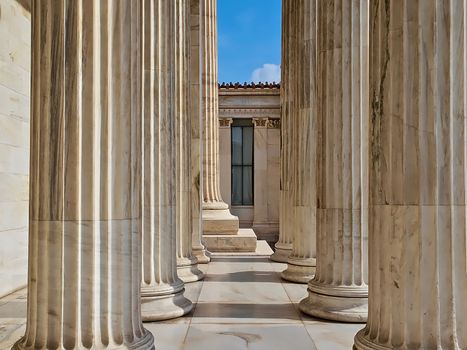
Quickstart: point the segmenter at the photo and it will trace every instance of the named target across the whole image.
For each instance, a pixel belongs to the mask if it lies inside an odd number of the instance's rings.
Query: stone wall
[[[0,0],[0,149],[0,297],[26,285],[27,265],[28,207],[29,132],[30,108],[30,80],[31,28],[30,13],[20,3],[13,0]],[[28,3],[23,1],[23,5]]]

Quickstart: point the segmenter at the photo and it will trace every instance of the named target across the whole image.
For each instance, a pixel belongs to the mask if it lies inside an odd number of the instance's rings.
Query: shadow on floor
[[[26,318],[27,310],[27,303],[26,299],[22,299],[22,300],[17,299],[8,302],[0,306],[0,319],[5,318]]]
[[[281,283],[280,273],[272,271],[242,271],[240,272],[234,272],[230,273],[218,274],[210,273],[205,276],[205,282],[266,282]]]
[[[211,256],[212,262],[226,262],[230,263],[235,262],[246,262],[244,263],[251,262],[258,262],[271,263],[271,260],[267,257],[262,256],[256,257],[252,256],[238,257],[228,256],[230,257],[221,257]]]
[[[292,304],[288,303],[280,304],[253,304],[231,303],[198,303],[196,306],[195,312],[193,316],[196,318],[241,318],[258,319],[286,319],[296,321],[300,321],[301,319],[298,310],[294,308]]]

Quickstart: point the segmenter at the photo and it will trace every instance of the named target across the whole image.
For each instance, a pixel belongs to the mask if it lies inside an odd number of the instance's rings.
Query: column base
[[[119,345],[113,344],[105,344],[107,345],[100,344],[100,346],[93,346],[93,348],[105,349],[120,350],[155,350],[154,341],[154,337],[152,333],[146,330],[146,331],[142,338],[136,339],[133,343],[129,344],[123,344]],[[34,342],[29,345],[31,346],[22,346],[28,341],[23,337],[15,343],[11,349],[14,350],[35,350],[38,348]],[[82,349],[81,345],[83,344],[76,340],[74,349]],[[62,344],[60,348],[64,348]]]
[[[314,277],[316,268],[316,259],[291,259],[289,258],[287,262],[288,265],[286,270],[281,273],[281,278],[285,279],[285,280],[297,283],[302,283],[306,284]]]
[[[389,346],[385,346],[378,344],[374,343],[368,340],[365,336],[366,332],[366,328],[361,329],[356,335],[354,339],[354,343],[353,350],[389,350],[393,348]]]
[[[304,299],[298,304],[301,311],[309,315],[320,318],[335,321],[357,323],[364,323],[367,321],[368,311],[368,297],[349,297],[321,294],[309,289],[308,288],[309,296]]]
[[[165,287],[159,289],[155,288],[154,290],[142,290],[141,307],[142,318],[143,322],[165,320],[180,317],[188,313],[192,310],[193,306],[192,302],[184,296],[185,288],[173,288],[165,286]],[[179,284],[183,287],[183,282]]]
[[[276,262],[287,263],[288,259],[292,252],[292,246],[293,245],[289,244],[276,243],[275,246],[275,251],[270,257],[271,260]]]
[[[177,264],[177,274],[180,279],[185,283],[195,282],[204,279],[204,274],[198,267],[198,260],[194,257],[191,259],[186,258],[184,259],[178,259]]]
[[[192,253],[197,259],[198,260],[198,264],[206,264],[210,262],[211,260],[210,253],[203,247],[201,248],[193,248]]]
[[[239,221],[238,217],[231,214],[228,208],[226,209],[207,209],[203,207],[202,217],[203,235],[236,235],[239,229]]]

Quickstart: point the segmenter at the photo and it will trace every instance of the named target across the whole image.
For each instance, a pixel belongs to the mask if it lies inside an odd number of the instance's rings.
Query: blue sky
[[[273,80],[280,81],[281,27],[281,0],[217,0],[218,31],[219,67],[219,82],[242,82]]]

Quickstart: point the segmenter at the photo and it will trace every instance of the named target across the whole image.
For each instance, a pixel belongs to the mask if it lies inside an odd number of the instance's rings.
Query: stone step
[[[263,240],[257,240],[256,252],[210,252],[211,259],[212,258],[229,257],[267,257],[271,256],[274,252],[271,248],[267,241]]]
[[[203,238],[204,243],[207,249],[212,252],[255,252],[257,244],[257,237],[253,229],[245,229],[243,228],[238,230],[237,234],[233,235],[204,235]]]

